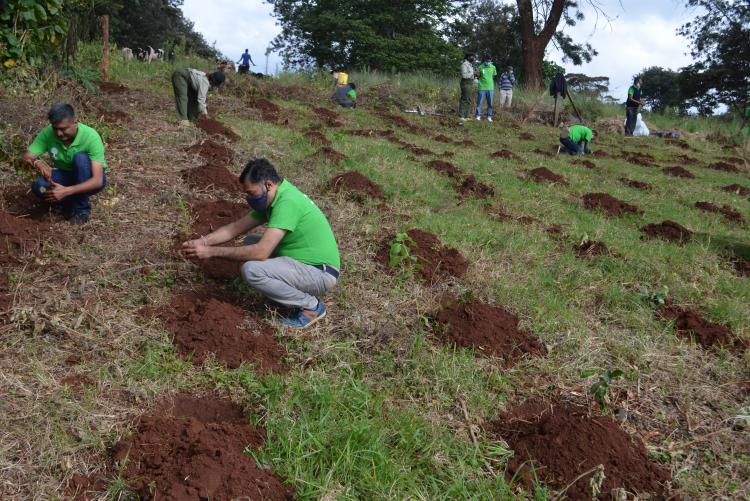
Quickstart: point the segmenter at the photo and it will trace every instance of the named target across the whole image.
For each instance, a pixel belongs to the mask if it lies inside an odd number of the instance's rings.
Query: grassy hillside
[[[734,184],[750,188],[747,164],[736,150],[691,135],[685,143],[602,134],[592,146],[594,157],[555,156],[558,130],[533,121],[519,123],[537,96],[518,95],[518,113],[499,112],[494,123],[402,114],[395,106],[428,105],[444,113],[458,98],[448,83],[425,86],[425,78],[387,80],[363,75],[362,107],[348,111],[330,109],[328,82],[292,76],[266,81],[232,78],[220,93],[209,95],[210,114],[240,135],[236,142],[213,136],[235,156],[207,161],[237,174],[247,158],[264,156],[323,209],[332,225],[342,251],[342,277],[327,301],[328,317],[308,332],[267,331],[284,353],[273,360],[282,368],[269,371],[253,358],[232,369],[212,355],[186,354],[166,320],[177,296],[194,292],[241,308],[254,344],[277,311],[244,287],[240,278],[214,280],[174,252],[174,243],[203,224],[197,206],[212,207],[220,200],[243,203],[242,194],[186,183],[183,172],[208,163],[187,148],[208,138],[202,130],[176,128],[168,65],[114,62],[112,74],[127,90],[89,95],[72,84],[42,98],[3,98],[0,104],[4,143],[18,153],[44,123],[45,110],[54,101],[68,99],[106,139],[111,185],[95,199],[93,221],[81,228],[68,227],[58,216],[31,216],[20,186],[29,175],[2,163],[3,225],[34,224],[44,245],[9,249],[0,277],[3,356],[0,426],[0,497],[7,499],[83,499],[134,499],[133,463],[111,451],[141,429],[137,415],[156,412],[177,392],[226,398],[242,405],[253,425],[266,430],[265,443],[247,450],[249,457],[280,475],[298,499],[551,499],[599,486],[606,500],[620,477],[600,456],[618,450],[586,441],[606,430],[621,430],[649,456],[638,464],[668,472],[673,481],[655,497],[742,499],[750,495],[748,460],[748,356],[742,344],[750,340],[750,283],[739,267],[748,260],[749,195],[721,189]],[[454,326],[444,320],[479,303],[504,308],[540,348],[519,356],[515,347],[493,352],[493,336],[471,349],[457,347]],[[550,424],[546,458],[530,457],[510,424],[525,401],[583,413],[556,442]],[[442,273],[453,253],[437,249],[438,272],[425,278],[414,242],[397,236],[415,228],[429,233],[466,258],[466,270]],[[661,300],[732,330],[722,344],[702,343],[662,307]],[[363,174],[383,191],[383,201],[334,190],[332,178],[346,170]],[[693,234],[685,243],[646,238],[639,228],[666,220],[677,222]],[[585,207],[588,193],[607,193],[638,208],[616,217]],[[579,448],[594,462],[564,460],[573,476],[555,475],[552,457]],[[696,208],[697,201],[737,210],[742,221]],[[536,182],[530,171],[543,166],[565,179],[559,183]],[[381,261],[398,241],[407,247],[395,269]],[[607,371],[623,374],[600,386],[601,403],[590,389]],[[215,337],[227,336],[238,326],[216,317]],[[610,252],[593,256],[582,243],[603,242]],[[680,165],[695,177],[673,177],[662,169]],[[450,176],[436,171],[446,161],[461,171]],[[631,188],[621,178],[649,184],[649,190]]]

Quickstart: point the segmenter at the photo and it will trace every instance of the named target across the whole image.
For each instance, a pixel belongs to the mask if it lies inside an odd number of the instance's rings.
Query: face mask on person
[[[246,196],[246,200],[249,206],[253,209],[260,212],[265,212],[269,206],[268,197],[268,189],[264,187],[264,192],[260,195],[255,196],[248,194]]]

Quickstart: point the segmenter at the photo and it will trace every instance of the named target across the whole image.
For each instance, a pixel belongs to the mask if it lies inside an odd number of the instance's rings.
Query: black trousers
[[[625,135],[629,136],[633,135],[637,120],[638,107],[632,107],[628,106],[626,109],[626,114]]]

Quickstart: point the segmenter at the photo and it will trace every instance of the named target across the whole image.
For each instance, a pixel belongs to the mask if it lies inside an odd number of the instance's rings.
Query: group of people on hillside
[[[493,122],[493,107],[495,84],[497,73],[496,68],[488,56],[484,56],[482,62],[475,68],[476,58],[474,54],[466,54],[462,63],[460,70],[461,79],[460,88],[459,117],[463,121],[469,120],[472,106],[472,97],[475,87],[477,88],[477,102],[475,116],[477,121],[481,121],[483,104],[487,101],[486,115],[489,122]],[[512,104],[513,90],[516,81],[513,66],[508,66],[498,79],[500,106],[510,108]]]

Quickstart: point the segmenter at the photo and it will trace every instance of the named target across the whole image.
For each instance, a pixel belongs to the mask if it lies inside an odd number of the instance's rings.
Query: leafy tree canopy
[[[682,112],[686,111],[686,103],[681,90],[682,84],[682,78],[680,72],[655,66],[641,70],[640,76],[643,80],[642,89],[644,99],[653,111],[659,112],[663,112],[669,108],[677,108]]]

